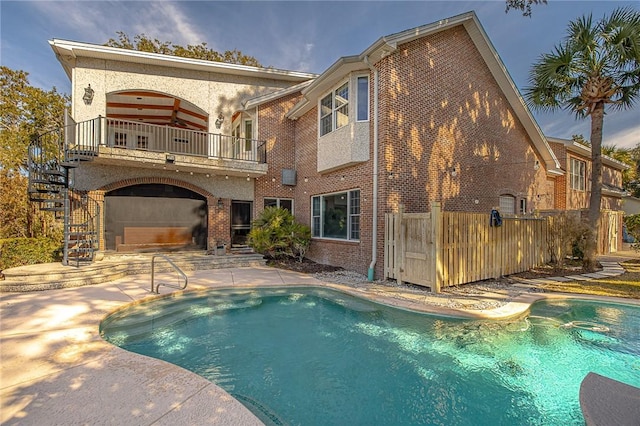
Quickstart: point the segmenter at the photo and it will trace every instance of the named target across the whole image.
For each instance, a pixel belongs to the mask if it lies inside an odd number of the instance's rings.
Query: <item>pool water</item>
[[[300,288],[251,290],[215,290],[205,293],[196,293],[139,304],[118,312],[104,320],[100,330],[105,339],[130,351],[166,360],[199,374],[225,389],[267,424],[315,425],[422,425],[584,425],[577,395],[582,378],[591,371],[640,387],[640,307],[580,301],[550,301],[533,304],[529,317],[511,321],[481,321],[454,319],[399,310],[326,289]]]

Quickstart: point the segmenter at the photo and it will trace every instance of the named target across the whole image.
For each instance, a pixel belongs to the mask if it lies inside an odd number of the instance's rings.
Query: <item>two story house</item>
[[[74,211],[92,211],[100,250],[130,251],[178,246],[205,249],[221,243],[242,245],[252,219],[267,205],[290,209],[298,220],[311,226],[313,239],[308,255],[310,259],[378,276],[382,273],[384,214],[404,206],[405,212],[425,212],[437,200],[444,210],[487,212],[496,207],[506,214],[529,214],[535,210],[557,208],[557,178],[564,179],[565,171],[527,107],[473,11],[468,13],[380,38],[362,52],[340,58],[320,75],[203,61],[53,39],[51,46],[72,81],[72,110],[68,125],[57,143],[62,147],[57,159],[43,154],[51,144],[42,138],[31,149],[32,198],[67,217],[69,235],[80,233]],[[69,187],[66,207],[62,199],[47,189]]]
[[[591,191],[592,162],[591,157],[591,147],[572,140],[553,138],[548,138],[551,147],[560,162],[565,174],[556,179],[556,199],[554,203],[556,209],[565,210],[575,210],[588,209]],[[622,201],[626,193],[622,186],[622,172],[630,167],[626,164],[603,154],[602,159],[602,177],[603,181],[601,209],[618,211],[622,210]]]

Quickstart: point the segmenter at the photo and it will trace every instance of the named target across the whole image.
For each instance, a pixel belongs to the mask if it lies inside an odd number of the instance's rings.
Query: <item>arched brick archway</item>
[[[188,190],[202,197],[206,202],[206,216],[207,220],[206,239],[206,248],[211,249],[216,245],[230,242],[230,211],[229,213],[230,200],[216,197],[210,192],[192,183],[179,179],[164,177],[141,177],[139,178],[132,178],[110,183],[90,192],[90,196],[96,200],[100,204],[101,223],[106,224],[105,209],[105,198],[109,193],[130,187],[144,185],[167,185]],[[113,249],[113,247],[107,247],[106,231],[104,225],[100,237],[100,247],[103,249]]]
[[[190,190],[204,197],[209,201],[209,199],[213,200],[215,198],[213,194],[191,183],[177,179],[162,177],[144,177],[140,178],[133,178],[111,183],[97,189],[104,194],[119,189],[130,186],[144,184],[161,184],[170,185]]]

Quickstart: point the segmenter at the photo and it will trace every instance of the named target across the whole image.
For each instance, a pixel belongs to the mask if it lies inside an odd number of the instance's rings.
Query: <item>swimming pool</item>
[[[130,351],[166,360],[192,371],[216,383],[240,401],[267,424],[437,424],[584,425],[578,401],[579,384],[589,370],[640,387],[640,307],[581,301],[547,301],[534,304],[527,319],[508,321],[481,321],[454,319],[404,311],[359,299],[333,290],[313,288],[272,288],[252,290],[215,290],[137,304],[113,314],[100,324],[103,338]]]

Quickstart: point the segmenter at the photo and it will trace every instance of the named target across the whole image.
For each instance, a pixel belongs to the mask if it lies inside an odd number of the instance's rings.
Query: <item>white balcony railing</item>
[[[67,127],[65,134],[65,143],[67,148],[93,151],[97,154],[99,145],[108,147],[197,156],[202,157],[241,160],[259,163],[266,163],[266,143],[262,141],[219,134],[209,133],[173,127],[147,124],[100,117],[87,121],[73,124]]]

